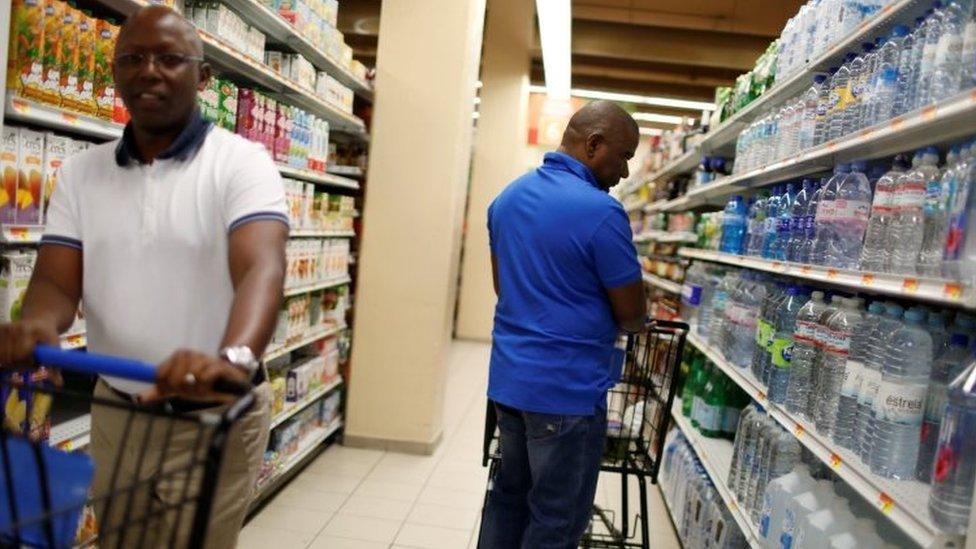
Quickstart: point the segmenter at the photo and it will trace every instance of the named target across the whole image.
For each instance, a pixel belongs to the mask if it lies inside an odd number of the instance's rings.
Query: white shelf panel
[[[86,447],[90,441],[91,415],[86,413],[85,415],[72,419],[51,427],[49,438],[49,444],[66,451],[71,451],[80,449]]]
[[[294,342],[271,349],[266,352],[263,358],[264,361],[269,361],[280,357],[290,352],[320,340],[337,334],[346,329],[345,325],[338,326],[319,330],[303,338],[294,340]]]
[[[763,406],[772,417],[822,461],[833,469],[837,475],[922,547],[943,546],[947,539],[934,525],[928,515],[929,486],[919,482],[887,479],[871,473],[870,468],[851,452],[835,444],[832,440],[819,434],[813,426],[787,412],[785,408],[769,401],[751,373],[737,367],[725,360],[721,353],[704,342],[692,331],[687,338],[690,343],[706,354],[710,360],[752,396]]]
[[[324,71],[352,89],[358,95],[371,101],[373,96],[373,88],[369,83],[356,77],[350,70],[304,37],[289,23],[273,11],[255,0],[225,0],[226,4],[232,8],[245,19],[248,23],[257,28],[275,42],[286,44],[302,55],[317,68]]]
[[[704,437],[695,429],[687,418],[681,414],[681,400],[676,398],[672,408],[672,417],[691,445],[713,483],[722,500],[729,509],[734,519],[745,536],[751,547],[758,549],[760,537],[756,528],[745,510],[740,508],[733,494],[728,487],[727,482],[732,460],[733,450],[733,443],[725,439]]]
[[[313,403],[342,385],[343,381],[341,377],[337,377],[335,380],[327,385],[320,387],[300,401],[286,405],[283,411],[272,418],[270,428],[273,429],[280,425]]]
[[[649,230],[634,236],[634,242],[643,242],[654,241],[662,243],[673,243],[677,242],[686,243],[692,243],[696,242],[698,238],[695,233],[686,231],[680,232],[674,232],[663,230]]]
[[[342,427],[343,423],[341,418],[336,420],[331,424],[315,430],[308,434],[301,443],[298,450],[294,455],[290,457],[277,474],[269,478],[258,487],[254,497],[254,501],[258,501],[264,497],[269,488],[275,485],[279,479],[286,475],[300,463],[319,446]]]
[[[295,229],[290,231],[289,237],[294,238],[312,237],[331,238],[354,238],[356,235],[355,231],[335,231],[315,229]]]
[[[636,200],[628,204],[622,204],[624,208],[625,212],[629,214],[638,211],[643,211],[646,205],[643,201]]]
[[[106,120],[76,113],[57,107],[8,95],[4,107],[4,116],[7,120],[30,124],[54,130],[68,131],[77,134],[105,140],[117,139],[122,136],[123,126]]]
[[[643,209],[645,213],[651,214],[662,210],[665,205],[668,204],[669,200],[663,199],[662,200],[658,200],[649,204],[645,205]]]
[[[962,307],[968,309],[976,309],[976,292],[971,284],[949,280],[844,270],[816,266],[769,260],[714,251],[690,248],[681,248],[678,255],[688,258],[720,263],[789,276],[796,278],[869,293],[887,295],[901,298]]]
[[[340,176],[359,178],[363,177],[364,173],[363,169],[357,166],[329,165],[326,172]]]
[[[682,290],[681,285],[677,283],[646,272],[642,274],[643,281],[653,286],[676,295],[680,295]]]
[[[336,175],[297,168],[281,164],[277,164],[279,172],[284,176],[323,185],[356,190],[360,189],[359,183],[354,180]]]
[[[651,174],[646,181],[653,182],[666,179],[675,175],[691,171],[699,164],[701,156],[698,147],[693,147],[680,156],[670,162],[661,169]]]
[[[351,279],[349,275],[329,280],[322,281],[292,288],[286,288],[284,292],[284,297],[289,297],[303,294],[350,283]]]

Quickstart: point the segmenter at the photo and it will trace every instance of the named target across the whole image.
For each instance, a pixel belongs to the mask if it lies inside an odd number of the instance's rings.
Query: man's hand
[[[248,385],[248,377],[245,372],[216,356],[189,350],[179,350],[158,366],[156,378],[156,386],[140,394],[139,401],[145,403],[154,403],[168,398],[175,397],[201,402],[213,402],[218,405],[236,400],[236,395],[215,391],[214,386],[218,379]]]
[[[45,344],[55,346],[61,345],[57,329],[52,324],[40,321],[24,321],[6,324],[0,324],[0,370],[9,369],[22,369],[34,366],[33,354],[37,344]]]

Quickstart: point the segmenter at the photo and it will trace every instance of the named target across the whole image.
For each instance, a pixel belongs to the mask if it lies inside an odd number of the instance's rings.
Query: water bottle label
[[[764,319],[758,319],[756,327],[756,334],[755,341],[757,345],[763,348],[768,348],[768,345],[771,341],[774,331],[774,326]]]
[[[871,205],[870,202],[844,199],[836,199],[834,203],[833,220],[840,222],[866,224],[868,219]]]
[[[863,381],[865,367],[862,362],[848,359],[846,363],[843,382],[841,390],[841,395],[852,398],[857,398],[859,394]]]
[[[699,307],[701,299],[702,286],[689,284],[685,283],[682,288],[682,301],[686,304],[695,307]]]
[[[741,412],[740,408],[730,407],[726,407],[723,412],[722,417],[722,426],[721,430],[726,433],[735,434],[737,430]]]
[[[834,216],[834,200],[821,200],[818,205],[816,215],[815,221],[820,223],[830,221],[832,221]]]
[[[896,381],[882,379],[873,407],[875,417],[884,420],[904,425],[912,426],[921,425],[923,419],[925,400],[928,388],[927,384],[900,383]]]
[[[774,366],[783,369],[788,369],[791,363],[794,347],[793,339],[789,337],[778,337],[773,342],[770,349],[771,355],[771,361]]]
[[[882,376],[881,372],[865,366],[862,372],[862,379],[861,390],[858,396],[858,401],[859,405],[867,406],[872,408],[880,387]]]
[[[940,179],[934,179],[927,182],[925,188],[924,210],[926,214],[931,214],[935,213],[942,208],[942,204],[941,200],[942,194],[942,185]]]
[[[907,181],[895,190],[894,205],[897,209],[905,209],[913,207],[921,207],[924,203],[926,186],[924,182],[920,181]]]
[[[815,322],[807,320],[797,320],[794,339],[799,344],[800,342],[811,345],[816,345],[816,335],[817,325]]]
[[[838,355],[846,356],[849,352],[852,332],[846,331],[825,329],[825,348],[827,352]]]
[[[894,199],[894,195],[892,186],[887,184],[883,185],[877,185],[872,206],[872,215],[886,214],[891,212]]]

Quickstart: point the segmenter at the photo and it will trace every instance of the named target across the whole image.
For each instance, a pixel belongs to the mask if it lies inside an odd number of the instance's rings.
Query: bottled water
[[[898,71],[901,51],[904,40],[908,33],[908,28],[902,25],[897,25],[893,30],[891,35],[878,50],[870,95],[870,102],[869,115],[864,121],[866,126],[876,124],[889,120],[900,110],[898,89],[899,77]]]
[[[847,366],[848,371],[845,380],[845,387],[850,377],[854,378],[851,382],[851,387],[856,394],[852,443],[847,447],[856,453],[860,453],[862,441],[866,435],[868,422],[873,404],[873,398],[880,383],[880,368],[875,368],[872,362],[871,348],[872,338],[876,337],[876,331],[885,311],[885,305],[879,301],[873,301],[865,313],[860,328],[853,336],[851,346],[851,353]]]
[[[871,210],[871,214],[866,231],[860,257],[860,266],[861,270],[878,272],[882,271],[885,264],[885,253],[889,240],[889,229],[894,208],[894,196],[895,186],[898,178],[905,174],[909,164],[908,158],[903,155],[897,155],[894,160],[890,171],[880,178],[876,184]]]
[[[830,549],[885,549],[886,543],[878,534],[874,521],[870,519],[858,519],[852,530],[838,533],[833,535],[829,538],[827,546]]]
[[[849,340],[849,348],[844,367],[833,435],[833,440],[838,444],[846,448],[853,449],[856,442],[857,407],[861,384],[863,380],[864,349],[865,339],[864,326],[865,312],[863,308],[863,298],[854,298],[846,301],[852,305],[854,314],[846,314],[842,317],[851,333]]]
[[[850,86],[850,79],[851,73],[850,66],[856,56],[852,53],[848,53],[843,64],[831,79],[830,107],[827,114],[829,126],[829,131],[827,135],[827,140],[834,140],[844,135],[844,112],[852,101]]]
[[[949,350],[933,362],[932,370],[923,421],[917,470],[917,478],[924,482],[930,482],[942,417],[947,403],[949,383],[959,376],[968,363],[971,356],[969,349],[970,340],[968,334],[956,332],[951,336]]]
[[[761,515],[764,495],[769,481],[779,478],[793,470],[799,460],[800,454],[800,446],[798,440],[776,423],[770,430],[764,460],[764,468],[760,473],[756,483],[755,495],[750,507],[750,516],[754,523],[759,523]]]
[[[765,548],[780,548],[780,542],[779,537],[784,516],[785,507],[790,499],[803,493],[813,490],[817,482],[812,478],[806,465],[799,463],[793,471],[768,482],[766,490],[764,494],[758,529],[761,546]]]
[[[874,407],[882,382],[882,372],[887,356],[887,336],[897,330],[901,328],[903,311],[902,307],[894,303],[886,303],[884,312],[878,319],[877,324],[873,326],[868,337],[867,361],[865,367],[862,384],[862,389],[859,400],[858,415],[859,431],[861,435],[859,441],[859,455],[865,463],[869,462],[874,445],[875,436]]]
[[[898,99],[894,107],[893,115],[897,116],[913,108],[914,102],[913,96],[916,83],[916,68],[914,54],[919,34],[919,30],[925,18],[920,17],[915,20],[914,28],[903,38],[897,66],[898,80]]]
[[[752,463],[752,468],[749,474],[743,501],[743,507],[751,517],[754,510],[759,504],[759,500],[764,487],[762,479],[769,465],[770,455],[770,446],[774,440],[774,436],[781,427],[768,415],[763,418],[763,424],[757,433],[757,445]]]
[[[831,482],[826,480],[818,480],[812,490],[800,494],[788,500],[784,512],[781,531],[778,537],[780,541],[779,547],[787,548],[799,547],[797,538],[802,521],[808,516],[831,504],[835,497]]]
[[[962,155],[965,160],[956,172],[956,176],[953,180],[953,187],[947,190],[946,207],[948,214],[948,234],[946,239],[944,257],[944,273],[948,278],[959,279],[963,276],[960,260],[964,258],[964,252],[967,247],[967,227],[969,223],[970,213],[976,209],[976,203],[970,195],[970,190],[976,169],[976,164],[973,160],[973,144],[971,141],[963,150]]]
[[[811,295],[811,299],[802,306],[798,312],[795,323],[793,355],[790,365],[790,374],[787,387],[786,408],[791,414],[801,416],[808,420],[813,419],[808,414],[813,365],[818,353],[817,346],[817,324],[827,305],[824,301],[824,292],[815,290]]]
[[[767,201],[766,213],[763,230],[763,240],[761,252],[761,256],[767,259],[771,257],[771,251],[773,243],[776,238],[779,218],[780,204],[783,198],[784,190],[783,186],[779,185],[774,187],[772,195]]]
[[[825,91],[826,75],[818,75],[814,77],[812,86],[801,96],[802,114],[797,134],[796,149],[800,151],[813,147],[816,142],[816,131],[819,99]]]
[[[870,466],[873,473],[901,480],[914,480],[919,450],[919,439],[932,363],[932,340],[923,327],[925,312],[917,307],[905,312],[905,322],[885,339],[887,348],[886,357],[882,370],[882,381],[874,403],[872,419],[873,445],[870,454]]]
[[[948,0],[943,10],[941,29],[936,48],[930,86],[929,102],[939,101],[960,91],[962,84],[963,60],[962,53],[965,27],[972,10],[972,0]],[[973,63],[971,58],[966,62]]]
[[[834,316],[838,314],[844,298],[838,295],[834,295],[830,299],[829,303],[824,309],[815,327],[815,337],[817,352],[811,370],[811,395],[817,395],[809,399],[807,414],[814,422],[823,421],[826,426],[826,419],[821,419],[824,396],[829,390],[827,386],[829,382],[825,367],[827,350],[830,339],[830,323]],[[836,409],[837,403],[835,398],[834,409]]]
[[[843,532],[852,530],[856,519],[851,512],[847,500],[835,497],[829,505],[813,513],[806,515],[800,523],[798,530],[796,543],[797,547],[811,548],[826,547],[829,537]]]
[[[855,299],[835,298],[839,303],[838,311],[827,320],[824,336],[824,346],[821,361],[820,378],[815,419],[817,430],[827,436],[836,437],[835,432],[847,359],[849,355],[852,336],[863,320],[858,308],[858,303]]]
[[[816,146],[828,141],[830,129],[829,128],[829,113],[833,105],[835,98],[833,94],[833,79],[839,69],[838,67],[831,67],[828,72],[828,75],[819,91],[814,138]]]
[[[802,223],[804,233],[794,261],[801,263],[811,263],[814,253],[814,248],[816,241],[816,215],[822,195],[824,182],[816,181],[813,186]]]
[[[686,271],[684,283],[682,287],[680,313],[682,319],[690,324],[695,324],[697,323],[705,277],[705,267],[703,263],[695,263]]]
[[[816,235],[810,262],[817,265],[826,265],[829,251],[835,236],[833,223],[835,211],[835,202],[839,185],[850,172],[850,166],[846,164],[840,164],[835,167],[833,176],[828,180],[819,196],[818,206],[815,219]]]
[[[934,523],[941,529],[949,533],[963,535],[967,533],[974,483],[976,479],[976,406],[976,362],[970,360],[964,372],[954,379],[949,386],[947,403],[942,419],[936,454],[936,462],[928,508]]]
[[[926,29],[921,61],[919,65],[919,75],[917,83],[918,93],[916,108],[929,104],[932,98],[932,80],[934,75],[936,55],[939,41],[944,28],[944,16],[943,3],[936,0],[933,4],[933,12],[927,16],[925,25]]]
[[[704,273],[704,278],[701,302],[698,308],[697,322],[693,325],[696,332],[700,335],[704,336],[707,342],[707,329],[711,322],[713,310],[713,302],[715,298],[716,292],[724,274],[722,269],[715,267],[706,267]]]
[[[800,262],[800,251],[806,238],[806,220],[807,210],[812,195],[814,191],[814,181],[810,179],[804,179],[801,188],[797,194],[790,209],[790,220],[784,260]]]
[[[911,81],[910,85],[906,87],[906,94],[904,110],[909,111],[919,107],[921,88],[920,82],[923,76],[923,68],[921,65],[924,53],[931,15],[934,13],[934,9],[928,9],[917,25],[917,27],[914,33],[914,44],[908,64],[911,68]]]
[[[933,178],[927,182],[926,187],[923,211],[924,226],[922,244],[918,259],[918,274],[924,276],[937,277],[942,274],[942,261],[948,229],[948,204],[949,194],[956,185],[955,181],[962,163],[961,158],[962,145],[956,145],[951,147],[946,159],[946,166],[939,181]]]
[[[733,454],[727,481],[728,488],[735,493],[741,485],[740,480],[746,467],[751,467],[751,461],[747,462],[746,451],[755,445],[755,431],[760,422],[758,417],[765,413],[754,403],[742,411],[733,444]]]
[[[976,3],[969,1],[970,8],[966,18],[963,30],[963,41],[961,57],[962,68],[960,72],[960,89],[966,89],[974,85],[974,67],[976,67],[971,61],[976,58]]]
[[[746,210],[746,206],[742,195],[736,195],[731,198],[727,204],[723,218],[722,244],[721,251],[728,253],[739,254],[743,253],[744,238],[745,234]]]
[[[748,211],[747,238],[746,255],[757,257],[761,255],[762,247],[765,234],[765,224],[767,213],[767,203],[769,196],[767,192],[763,191],[751,202]]]
[[[745,508],[754,473],[760,461],[766,433],[771,426],[771,419],[764,413],[750,415],[750,424],[747,432],[743,434],[742,453],[734,489],[737,501]]]
[[[776,314],[778,303],[784,295],[785,286],[778,283],[764,283],[757,287],[758,292],[757,296],[761,296],[759,313],[756,324],[755,343],[751,364],[752,371],[756,378],[762,381],[770,360],[769,352],[775,335]]]
[[[843,135],[858,130],[861,126],[862,111],[868,98],[868,93],[867,85],[872,75],[868,73],[867,60],[868,55],[872,53],[874,47],[874,43],[863,43],[862,52],[855,57],[850,66],[850,87],[852,99],[850,104],[844,112]]]
[[[793,208],[797,194],[794,184],[788,183],[780,200],[779,211],[777,218],[776,229],[776,235],[770,249],[770,259],[784,261],[785,262],[793,223]]]
[[[915,275],[918,255],[921,249],[924,232],[923,219],[923,210],[925,199],[925,191],[929,181],[941,179],[938,166],[938,150],[934,147],[927,147],[915,153],[919,164],[909,172],[902,183],[896,185],[895,196],[896,211],[892,219],[890,243],[891,273]]]
[[[834,267],[853,270],[857,269],[864,233],[866,229],[871,205],[871,187],[865,174],[866,166],[864,162],[856,162],[851,165],[850,173],[838,182],[837,190],[831,211],[830,234],[831,238],[827,241],[827,251],[826,264]]]
[[[712,299],[712,313],[710,319],[710,325],[705,328],[706,332],[702,334],[702,327],[699,325],[699,335],[704,335],[707,341],[713,346],[717,348],[726,348],[726,342],[723,336],[726,319],[725,310],[728,297],[737,284],[739,276],[738,271],[731,270],[726,272],[721,281],[716,287],[714,295]]]
[[[770,350],[771,372],[768,387],[768,396],[771,401],[780,404],[786,402],[787,393],[795,347],[794,337],[798,312],[809,301],[809,295],[805,294],[800,286],[790,285],[786,291],[786,296],[779,304],[775,317],[776,321],[775,334]]]
[[[759,273],[745,272],[742,277],[737,290],[731,294],[726,306],[726,316],[729,335],[729,361],[741,368],[748,368],[751,362],[755,345],[755,330],[764,289],[759,283],[764,280],[764,276]]]

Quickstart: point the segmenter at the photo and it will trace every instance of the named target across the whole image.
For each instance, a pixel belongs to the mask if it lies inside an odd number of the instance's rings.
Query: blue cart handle
[[[45,345],[37,345],[35,349],[35,359],[41,364],[75,372],[116,377],[149,383],[156,383],[156,370],[155,366],[141,361],[77,351],[67,351],[55,346]]]

